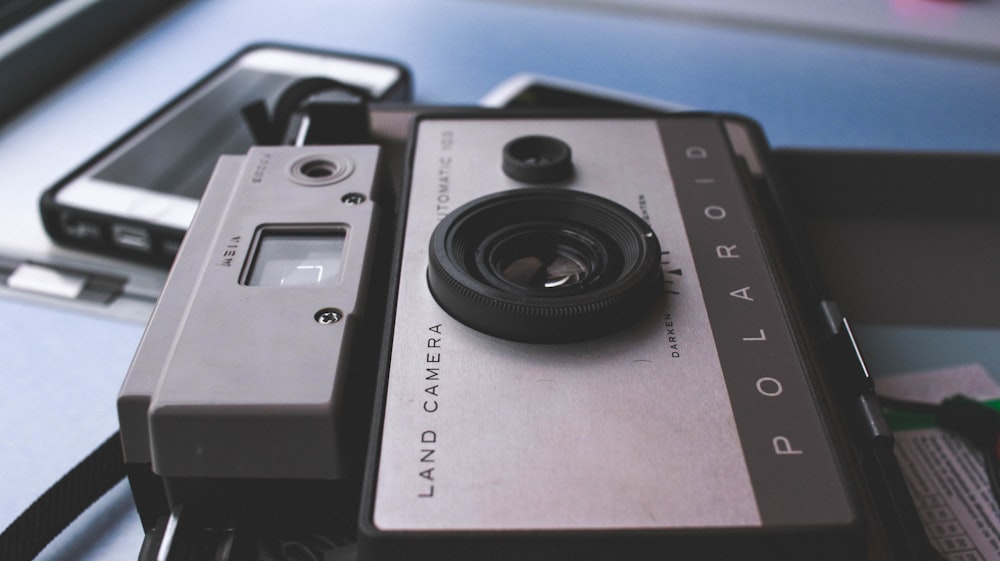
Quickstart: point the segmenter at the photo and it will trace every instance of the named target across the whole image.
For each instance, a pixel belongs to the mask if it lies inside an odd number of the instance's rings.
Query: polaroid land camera
[[[372,145],[264,147],[220,161],[120,392],[119,409],[126,462],[138,508],[148,534],[143,553],[148,559],[575,560],[861,560],[888,548],[861,475],[878,418],[838,316],[800,261],[770,177],[766,144],[756,125],[738,117],[706,114],[663,116],[545,116],[477,111],[432,114],[372,109]],[[409,145],[404,163],[391,158],[403,141]],[[853,405],[842,419],[836,412],[848,398]],[[859,440],[855,424],[870,427]]]

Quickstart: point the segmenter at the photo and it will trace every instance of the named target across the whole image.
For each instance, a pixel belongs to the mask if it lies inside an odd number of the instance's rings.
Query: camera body
[[[362,523],[373,558],[470,559],[487,547],[502,558],[610,558],[627,551],[631,558],[658,558],[682,550],[694,559],[731,557],[741,543],[748,558],[815,557],[819,549],[838,559],[859,546],[857,512],[816,396],[816,377],[784,289],[761,211],[765,151],[753,124],[734,118],[704,115],[661,118],[514,118],[503,116],[421,118],[417,120],[399,250],[400,262],[382,364],[378,428],[372,446]],[[542,138],[570,147],[572,168],[538,182],[507,169],[513,142]],[[524,253],[529,261],[549,264],[550,273],[526,282],[514,272]],[[649,252],[655,252],[656,290],[645,293],[646,272],[638,272]],[[559,256],[583,264],[581,278],[565,280]],[[465,305],[449,286],[461,281],[476,303]],[[538,166],[558,166],[555,155],[524,158]],[[591,211],[579,194],[593,195],[607,213]],[[455,274],[437,274],[438,261],[448,262]],[[619,282],[640,294],[634,297],[613,290]]]
[[[140,344],[119,394],[118,409],[126,467],[143,526],[159,541],[168,526],[183,534],[172,543],[215,541],[218,536],[203,529],[270,525],[332,528],[338,511],[356,503],[371,410],[370,401],[388,276],[392,199],[380,146],[264,146],[252,148],[247,155],[221,157]],[[183,525],[177,521],[181,509],[185,512]]]
[[[360,559],[663,559],[863,559],[867,545],[865,515],[857,500],[856,467],[830,407],[819,300],[801,303],[811,289],[801,275],[771,186],[766,141],[752,121],[727,115],[560,116],[460,111],[411,115],[405,169],[372,146],[254,148],[246,157],[222,159],[186,239],[122,390],[119,407],[126,461],[147,530],[183,509],[232,528],[278,517],[321,533],[337,526],[357,536]],[[404,176],[395,204],[384,178]]]

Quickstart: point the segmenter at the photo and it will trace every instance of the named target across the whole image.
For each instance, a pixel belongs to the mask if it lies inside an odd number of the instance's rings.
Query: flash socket
[[[288,174],[291,180],[301,185],[308,186],[322,186],[334,184],[344,180],[354,172],[354,163],[349,159],[335,155],[309,155],[294,161],[288,168]]]

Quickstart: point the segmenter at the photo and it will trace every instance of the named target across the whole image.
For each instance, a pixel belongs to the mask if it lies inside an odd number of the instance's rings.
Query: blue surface
[[[0,131],[0,171],[4,200],[24,204],[24,213],[33,213],[38,192],[236,51],[251,42],[276,41],[396,58],[412,68],[419,102],[473,103],[500,80],[520,71],[548,74],[702,108],[741,112],[760,120],[774,145],[789,146],[1000,151],[1000,65],[977,61],[696,24],[599,12],[468,1],[203,0],[184,5],[165,20],[82,73]],[[0,526],[5,526],[30,500],[115,429],[114,400],[143,326],[0,299],[0,354],[3,358],[0,399]],[[43,559],[133,559],[142,537],[125,489],[121,486],[49,549]]]
[[[509,74],[528,71],[599,84],[701,108],[742,112],[762,121],[774,145],[1000,150],[1000,105],[994,102],[1000,87],[1000,65],[982,62],[788,36],[607,13],[469,1],[339,2],[215,0],[185,5],[169,20],[95,68],[67,90],[71,114],[84,110],[97,131],[112,137],[248,42],[277,40],[397,58],[413,68],[418,99],[426,102],[471,103]]]
[[[143,331],[142,325],[82,314],[48,306],[0,299],[0,354],[3,358],[0,369],[0,450],[0,527],[5,527],[53,483],[118,429],[114,404],[122,379]],[[47,549],[41,559],[59,560],[80,558],[80,552],[94,553],[89,559],[133,559],[143,534],[126,484],[120,484]]]

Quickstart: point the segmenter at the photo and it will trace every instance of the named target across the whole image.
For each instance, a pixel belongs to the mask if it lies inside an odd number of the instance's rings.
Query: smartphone
[[[170,266],[220,154],[244,154],[255,143],[249,127],[242,118],[241,108],[262,99],[270,108],[289,85],[304,78],[328,78],[366,92],[373,101],[410,101],[412,83],[408,69],[394,61],[278,45],[255,45],[243,50],[42,194],[40,209],[47,234],[58,244],[141,262]]]
[[[544,75],[528,73],[520,73],[503,80],[480,99],[479,104],[487,107],[519,109],[585,109],[592,110],[609,109],[628,110],[635,109],[660,112],[673,112],[691,109],[679,104],[585,83]]]

